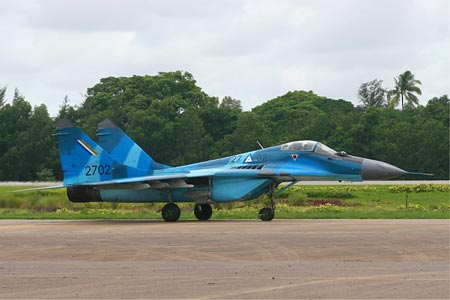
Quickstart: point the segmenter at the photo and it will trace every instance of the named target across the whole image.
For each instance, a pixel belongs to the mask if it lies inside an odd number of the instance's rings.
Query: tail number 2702
[[[101,164],[97,165],[89,165],[85,166],[85,176],[104,175],[110,175],[111,173],[111,165],[106,164],[104,165]]]

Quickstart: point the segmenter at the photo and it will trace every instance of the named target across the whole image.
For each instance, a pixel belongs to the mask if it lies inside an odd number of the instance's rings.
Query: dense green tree
[[[386,105],[386,90],[382,86],[382,80],[375,79],[368,82],[362,83],[358,91],[358,97],[363,107],[367,108],[368,107],[381,107]]]
[[[0,109],[3,105],[4,107],[4,105],[6,101],[5,96],[7,88],[6,86],[2,88],[0,88]]]
[[[449,133],[448,129],[436,120],[430,119],[419,119],[418,122],[411,122],[408,124],[403,123],[396,126],[396,130],[393,134],[396,138],[395,142],[399,150],[396,160],[397,163],[401,164],[409,170],[424,172],[434,173],[437,178],[444,178],[446,174],[448,179],[449,159]],[[400,134],[401,131],[409,131],[409,134]]]
[[[171,162],[175,165],[180,165],[197,162],[208,158],[208,150],[212,142],[211,138],[207,133],[202,121],[196,112],[192,110],[189,110],[180,115],[177,121],[172,128],[172,131],[167,134],[171,136],[173,143],[171,151],[173,151]]]
[[[53,130],[53,122],[49,116],[45,105],[38,106],[33,109],[16,88],[12,103],[4,105],[0,110],[0,150],[2,154],[0,157],[0,180],[18,180],[25,181],[37,179],[37,174],[45,169],[53,170],[57,161],[56,150],[51,133]]]
[[[217,141],[221,139],[225,136],[231,133],[235,130],[236,126],[237,120],[242,111],[238,110],[232,109],[225,107],[210,107],[199,110],[199,114],[205,125],[207,131],[214,141]]]
[[[77,119],[77,111],[75,107],[71,106],[70,106],[69,102],[70,102],[68,97],[67,94],[64,98],[63,103],[60,105],[58,115],[58,119],[66,118],[67,119],[72,121],[76,121]]]
[[[229,96],[225,96],[222,100],[220,104],[220,108],[227,108],[232,110],[241,111],[242,111],[242,108],[241,101],[237,99],[235,99]]]
[[[444,126],[448,126],[450,123],[450,101],[448,95],[444,95],[440,97],[435,97],[429,100],[423,112],[426,118],[430,119],[434,119],[440,121]]]
[[[199,88],[191,74],[187,72],[175,71],[177,72],[162,72],[154,76],[147,75],[143,76],[121,77],[110,77],[101,79],[100,82],[93,87],[88,89],[85,100],[79,109],[79,120],[83,125],[87,131],[93,133],[93,129],[88,128],[95,128],[98,122],[106,118],[109,118],[118,125],[125,128],[131,123],[135,112],[142,110],[150,111],[155,114],[166,120],[173,120],[180,114],[188,109],[198,109],[210,105],[217,105],[217,101],[214,97],[210,97]]]
[[[392,108],[398,105],[401,99],[401,105],[402,111],[404,108],[404,100],[407,100],[406,106],[413,107],[419,105],[419,100],[415,94],[421,95],[421,89],[417,85],[421,85],[421,82],[415,78],[414,74],[411,73],[411,71],[406,71],[395,78],[395,88],[388,93],[388,105]]]
[[[219,158],[229,153],[229,147],[225,146],[226,142],[225,140],[227,136],[234,132],[236,128],[238,118],[242,112],[242,108],[240,104],[240,100],[237,100],[230,97],[225,97],[218,106],[208,106],[199,110],[199,115],[203,122],[207,133],[212,138],[212,145],[209,147],[208,158]]]
[[[353,119],[355,109],[352,103],[342,100],[333,100],[318,96],[312,92],[298,91],[293,91],[280,96],[254,108],[252,111],[258,114],[263,121],[268,125],[275,142],[280,143],[294,140],[307,139],[319,140],[325,142],[333,135],[339,125],[347,122]]]
[[[273,142],[269,129],[266,124],[264,124],[256,113],[252,112],[245,112],[241,113],[237,122],[236,128],[234,132],[226,138],[225,145],[228,150],[226,154],[229,155],[254,150],[259,148],[257,142],[259,142],[264,146],[271,146]]]

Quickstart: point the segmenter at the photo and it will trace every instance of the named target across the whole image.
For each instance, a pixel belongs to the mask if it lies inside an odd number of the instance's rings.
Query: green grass
[[[416,219],[431,218],[448,219],[450,211],[449,196],[449,185],[395,186],[382,186],[341,185],[337,186],[295,186],[278,196],[278,204],[275,218],[292,219],[312,219],[316,218],[325,219]],[[3,186],[0,190],[0,219],[161,219],[160,210],[165,203],[132,204],[128,203],[72,203],[68,201],[64,189],[14,193],[10,192],[27,187]],[[267,196],[254,201],[219,204],[214,205],[214,211],[212,219],[257,219],[259,209],[268,204]],[[182,210],[181,220],[194,220],[193,204],[178,204]],[[408,195],[408,208],[406,208],[406,195]]]

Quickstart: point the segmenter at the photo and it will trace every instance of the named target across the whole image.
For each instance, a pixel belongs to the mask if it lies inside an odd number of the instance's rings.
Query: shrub
[[[359,203],[347,203],[345,202],[341,199],[311,199],[307,201],[306,204],[312,206],[330,205],[339,206],[361,206],[361,204]]]
[[[325,190],[314,191],[310,191],[306,192],[306,195],[311,198],[343,198],[345,199],[354,198],[354,197],[351,192],[347,191],[340,191],[336,189],[323,189]]]
[[[390,186],[388,189],[389,192],[394,193],[400,193],[404,192],[411,193],[434,192],[450,192],[450,185],[444,184],[420,184],[418,185],[400,185]]]
[[[419,204],[412,204],[408,205],[408,208],[407,208],[404,206],[400,206],[399,209],[402,210],[419,211],[425,211],[425,208]]]
[[[328,204],[321,205],[314,207],[308,208],[307,211],[324,212],[343,212],[344,210],[344,208],[327,203]]]

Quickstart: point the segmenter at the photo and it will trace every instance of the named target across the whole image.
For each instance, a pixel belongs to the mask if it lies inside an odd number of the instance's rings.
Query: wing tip
[[[30,188],[18,190],[10,191],[13,193],[17,193],[33,191],[47,190],[52,189],[57,189],[64,188],[68,187],[64,185],[59,185],[57,186],[48,186],[42,187]]]

